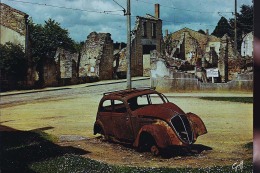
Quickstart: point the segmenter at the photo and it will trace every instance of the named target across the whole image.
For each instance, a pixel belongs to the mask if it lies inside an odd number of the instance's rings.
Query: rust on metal
[[[99,105],[95,124],[94,125],[94,134],[98,133],[103,135],[107,138],[114,139],[114,141],[132,144],[134,147],[149,146],[151,151],[155,154],[157,153],[157,148],[165,148],[171,146],[187,146],[194,143],[200,135],[207,133],[207,130],[204,123],[199,116],[193,113],[186,113],[179,107],[176,104],[169,102],[167,98],[162,94],[150,88],[141,88],[137,89],[136,88],[129,90],[123,90],[104,93]]]

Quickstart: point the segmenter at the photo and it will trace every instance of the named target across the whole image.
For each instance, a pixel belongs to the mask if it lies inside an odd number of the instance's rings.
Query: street
[[[198,153],[194,155],[178,156],[163,160],[160,158],[154,158],[147,153],[138,153],[134,149],[117,144],[105,142],[93,135],[93,126],[99,102],[104,92],[115,90],[120,90],[126,88],[126,82],[119,83],[101,83],[98,85],[81,85],[69,86],[55,90],[43,91],[31,91],[27,93],[11,94],[1,95],[1,126],[10,127],[19,130],[29,130],[40,129],[47,133],[57,136],[60,139],[66,135],[85,138],[80,141],[59,141],[59,145],[64,146],[74,146],[90,152],[83,156],[111,164],[117,164],[137,166],[174,167],[186,166],[197,167],[204,167],[218,165],[229,165],[242,160],[247,161],[252,159],[252,151],[246,149],[244,146],[252,141],[253,123],[253,104],[222,101],[211,101],[199,99],[200,97],[207,96],[224,97],[222,96],[235,97],[252,97],[252,93],[165,93],[171,102],[174,102],[186,112],[192,112],[198,114],[202,119],[207,127],[208,133],[198,138],[196,146],[202,150]],[[149,86],[150,80],[139,80],[133,82],[133,87]]]

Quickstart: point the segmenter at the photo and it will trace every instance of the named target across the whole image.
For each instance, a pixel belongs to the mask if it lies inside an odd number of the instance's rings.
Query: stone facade
[[[208,63],[216,65],[216,64],[219,54],[220,43],[221,39],[214,36],[206,34],[202,34],[196,31],[192,30],[188,28],[184,28],[180,30],[173,33],[169,35],[164,38],[166,46],[165,50],[166,54],[168,54],[170,58],[176,58],[187,61],[192,65],[196,65],[197,62],[201,62],[204,57],[205,59]],[[199,64],[202,65],[201,63]]]
[[[113,77],[113,40],[111,39],[111,35],[108,33],[99,33],[93,32],[89,34],[81,52],[81,57],[79,65],[79,77],[82,78],[97,78],[100,80],[112,79]]]
[[[156,62],[156,69],[152,70],[152,74],[155,76],[151,76],[150,81],[151,79],[151,87],[155,87],[157,91],[165,92],[188,91],[248,91],[252,92],[253,90],[253,74],[252,72],[244,74],[241,74],[237,75],[237,77],[230,81],[226,83],[204,83],[198,80],[193,74],[182,72],[175,72],[166,67],[164,60],[160,59]]]
[[[195,76],[194,74],[184,72],[180,72],[175,69],[175,67],[172,67],[168,65],[166,60],[164,58],[160,58],[160,54],[159,57],[154,50],[151,57],[152,58],[151,65],[151,79],[150,77],[151,83],[151,87],[156,87],[156,89],[162,91],[162,92],[184,90],[197,90],[198,88],[198,80]]]
[[[43,65],[39,67],[39,85],[42,87],[54,86],[58,86],[58,73],[56,64],[54,59],[50,58],[45,58],[47,59],[43,60]]]
[[[233,79],[234,77],[233,78],[234,73],[240,73],[242,69],[243,63],[241,56],[237,50],[238,49],[235,49],[233,44],[230,38],[226,35],[225,35],[221,38],[220,57],[219,55],[218,65],[219,73],[220,71],[221,82],[227,82]]]
[[[70,84],[75,84],[77,83],[78,71],[79,53],[72,53],[61,48],[58,48],[56,52],[55,59],[56,65],[57,63],[58,78],[60,79],[60,83],[65,84],[63,85]]]
[[[236,51],[232,46],[231,42],[227,36],[223,37],[221,42],[220,57],[221,62],[219,62],[220,66],[219,65],[221,79],[223,79],[222,83],[208,83],[206,76],[205,71],[197,71],[196,73],[188,71],[180,70],[182,65],[178,65],[178,62],[173,63],[169,63],[168,59],[155,51],[151,51],[151,87],[156,87],[156,89],[163,92],[167,92],[187,90],[191,91],[196,90],[210,90],[227,91],[231,90],[248,91],[252,91],[253,87],[253,72],[251,67],[252,65],[252,58],[246,59],[236,55]]]
[[[114,67],[115,78],[126,78],[127,65],[126,58],[126,48],[123,48],[123,49],[119,51],[119,52],[114,55],[114,62],[113,69]]]
[[[131,45],[131,62],[132,76],[142,76],[146,73],[149,68],[150,63],[149,60],[150,51],[155,50],[156,50],[161,53],[162,37],[162,21],[159,17],[159,4],[155,4],[155,16],[153,16],[148,14],[144,17],[137,16],[136,18],[135,27],[132,32]]]
[[[246,56],[252,57],[253,55],[253,32],[251,32],[249,33],[245,35],[244,35],[241,47],[241,54],[244,58]]]
[[[0,26],[1,34],[0,38],[1,44],[5,44],[7,42],[11,42],[15,44],[19,44],[26,48],[26,36],[28,35],[27,33],[28,15],[25,13],[11,7],[3,3],[0,3],[0,9],[1,13],[0,18]]]
[[[3,80],[7,81],[5,82],[9,85],[8,87],[9,89],[17,87],[21,85],[16,83],[22,83],[20,88],[30,88],[34,86],[35,71],[35,67],[32,66],[32,63],[30,55],[28,50],[30,49],[28,36],[29,38],[28,29],[28,19],[29,15],[25,13],[11,7],[3,3],[0,3],[0,14],[1,12],[0,19],[0,43],[5,45],[8,41],[16,45],[20,45],[22,46],[26,56],[27,60],[28,69],[27,70],[27,79],[24,79],[24,81],[13,81],[12,83],[12,77],[6,74],[2,74],[1,79],[2,84],[2,80]],[[11,85],[15,85],[12,88]],[[4,79],[3,78],[4,75]]]

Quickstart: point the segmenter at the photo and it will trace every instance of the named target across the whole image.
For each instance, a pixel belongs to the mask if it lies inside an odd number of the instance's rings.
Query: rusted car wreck
[[[183,110],[173,103],[169,102],[167,98],[162,94],[152,89],[147,89],[143,88],[139,89],[135,89],[128,90],[123,90],[105,93],[104,92],[103,97],[100,102],[94,127],[94,134],[98,133],[104,136],[104,138],[118,142],[131,144],[139,150],[149,149],[154,155],[158,155],[162,149],[164,149],[170,146],[188,146],[194,143],[198,136],[205,134],[207,130],[203,122],[199,116],[193,113],[185,113]]]

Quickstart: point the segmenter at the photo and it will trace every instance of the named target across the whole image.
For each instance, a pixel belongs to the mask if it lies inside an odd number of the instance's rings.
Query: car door
[[[107,136],[108,134],[109,136],[113,135],[112,126],[113,128],[112,117],[111,117],[113,109],[112,104],[112,100],[108,99],[110,100],[104,100],[101,104],[99,108],[99,117],[98,117],[104,127],[104,130]]]
[[[131,118],[128,113],[127,110],[126,106],[124,102],[120,100],[113,100],[113,110],[112,115],[113,129],[113,133],[115,137],[124,141],[132,141],[133,139],[133,132],[131,122]]]

